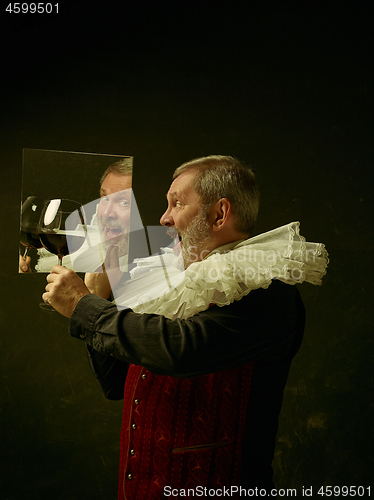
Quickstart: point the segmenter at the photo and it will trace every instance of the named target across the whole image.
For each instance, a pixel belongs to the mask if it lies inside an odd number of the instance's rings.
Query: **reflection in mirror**
[[[46,201],[55,200],[56,210],[53,218],[58,217],[59,210],[56,200],[67,199],[74,200],[84,207],[85,221],[85,239],[79,249],[67,246],[63,254],[62,265],[79,272],[100,272],[109,248],[117,247],[121,270],[127,271],[130,225],[131,191],[133,157],[70,152],[25,149],[23,153],[23,200],[20,222],[20,241],[19,272],[24,273],[33,271],[47,273],[58,263],[58,257],[51,252],[51,246],[46,241],[45,234],[41,235],[41,213]],[[83,230],[79,220],[73,222],[72,218],[70,231],[76,232]]]
[[[20,242],[25,248],[22,256],[25,261],[31,249],[38,249],[43,247],[38,235],[38,227],[42,211],[44,204],[42,200],[35,196],[29,196],[22,205],[21,211],[20,234]]]
[[[58,257],[58,264],[62,266],[63,257],[72,254],[81,248],[86,239],[86,222],[82,205],[78,202],[67,199],[55,199],[46,201],[44,206],[37,229],[37,236],[45,249]]]

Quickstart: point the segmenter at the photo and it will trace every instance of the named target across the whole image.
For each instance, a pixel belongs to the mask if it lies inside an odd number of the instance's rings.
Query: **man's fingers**
[[[53,267],[51,271],[47,276],[46,278],[47,282],[51,283],[57,279],[59,279],[59,277],[61,273],[57,272],[54,272]]]
[[[71,272],[71,270],[69,270],[64,266],[58,265],[52,266],[51,273],[60,274],[66,272]]]
[[[20,255],[19,262],[19,271],[20,273],[24,273],[31,272],[30,265],[31,261],[31,257],[29,256],[28,255],[25,259],[22,255]]]
[[[104,264],[106,270],[107,270],[120,267],[119,266],[119,247],[114,245],[110,246],[107,252]]]
[[[65,274],[66,276],[75,274],[74,271],[73,271],[69,269],[64,266],[58,265],[56,265],[52,267],[52,268],[49,275],[47,277],[47,281],[49,276],[51,279],[52,280],[56,277],[60,275],[64,275]]]
[[[47,277],[47,284],[45,288],[45,292],[42,296],[43,300],[51,304],[58,312],[67,317],[70,317],[78,301],[85,295],[89,294],[90,292],[78,275],[72,271],[62,266],[54,266],[51,272]]]

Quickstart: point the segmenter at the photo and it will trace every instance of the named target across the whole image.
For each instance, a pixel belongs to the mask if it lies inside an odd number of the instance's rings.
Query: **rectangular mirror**
[[[90,272],[99,271],[107,250],[111,245],[118,245],[121,271],[127,270],[130,227],[130,211],[132,195],[132,176],[133,160],[131,156],[31,149],[23,149],[23,170],[20,227],[20,266],[27,258],[28,272],[49,272],[53,266],[59,262],[77,272]],[[141,226],[141,221],[138,215],[134,218],[136,226]],[[137,205],[133,203],[135,211]]]

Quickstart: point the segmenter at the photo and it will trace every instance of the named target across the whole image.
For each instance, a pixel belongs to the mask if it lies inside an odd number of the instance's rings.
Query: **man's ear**
[[[226,198],[222,198],[213,206],[212,215],[211,213],[213,224],[212,229],[215,231],[220,231],[226,224],[231,213],[231,205],[230,201]]]

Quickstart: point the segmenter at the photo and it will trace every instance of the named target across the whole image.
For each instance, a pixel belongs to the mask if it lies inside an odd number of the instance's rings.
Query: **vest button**
[[[137,399],[135,399],[134,402],[136,405],[139,405],[140,401]]]
[[[135,450],[133,449],[130,450],[130,455],[133,456],[135,455]]]
[[[132,428],[134,431],[137,427],[135,423],[133,423],[131,427],[132,427]]]
[[[133,478],[133,475],[130,473],[127,474],[127,479],[130,480],[134,479]]]
[[[142,378],[144,381],[147,377],[147,374],[145,373],[143,375],[142,373]]]

